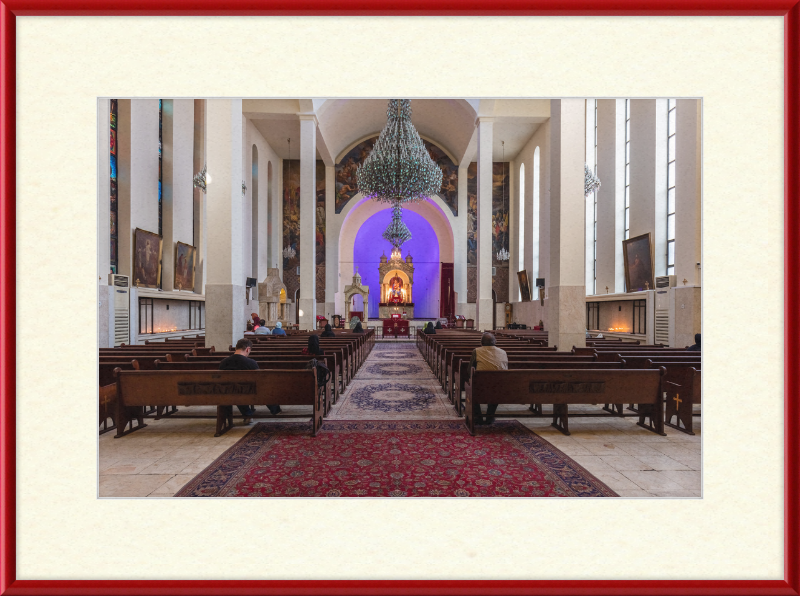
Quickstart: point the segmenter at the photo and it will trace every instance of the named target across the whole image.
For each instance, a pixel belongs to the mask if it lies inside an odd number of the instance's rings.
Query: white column
[[[455,220],[455,227],[453,231],[454,241],[454,290],[457,296],[456,312],[461,313],[464,311],[457,304],[467,303],[467,227],[468,219],[467,215],[468,205],[467,186],[468,176],[467,172],[469,163],[461,163],[458,168],[458,216]]]
[[[109,98],[99,98],[97,114],[98,119],[97,134],[97,144],[98,148],[97,161],[97,265],[98,287],[98,346],[102,348],[113,347],[113,333],[108,332],[113,326],[113,318],[109,316],[113,309],[113,291],[108,283],[110,268],[110,104]]]
[[[208,227],[208,249],[206,295],[206,346],[215,346],[217,350],[224,350],[242,338],[247,317],[245,313],[245,292],[241,236],[243,217],[243,203],[241,191],[242,151],[242,99],[207,99],[207,163],[211,181],[207,190],[207,201],[208,219],[214,224]]]
[[[630,238],[650,232],[653,251],[653,276],[665,275],[666,257],[666,190],[667,120],[666,99],[643,99],[630,101],[631,118],[630,199]]]
[[[560,350],[569,350],[574,346],[585,347],[585,257],[583,237],[585,211],[584,198],[585,125],[585,101],[581,99],[551,100],[551,145],[550,246],[550,274],[547,309],[549,345],[557,345]]]
[[[332,316],[337,313],[335,299],[339,283],[339,234],[334,232],[335,224],[335,166],[326,166],[326,221],[325,232],[326,254],[326,276],[325,299],[325,314],[330,321]]]
[[[300,295],[298,307],[301,313],[299,319],[300,329],[313,330],[316,326],[316,257],[316,248],[315,244],[316,228],[316,117],[312,115],[300,115],[300,241]]]
[[[205,272],[207,243],[206,238],[206,195],[201,189],[192,187],[193,197],[193,242],[197,254],[195,262],[195,293],[204,294],[206,278]],[[192,177],[201,171],[206,163],[205,142],[206,120],[206,99],[194,99],[193,104],[194,115],[193,120],[194,124],[193,143]]]
[[[693,99],[678,99],[676,109],[677,127],[676,134],[676,180],[675,199],[676,203],[675,256],[675,273],[678,286],[683,286],[683,280],[687,279],[687,285],[700,286],[700,268],[696,265],[701,262],[701,177],[702,172],[701,151],[701,101]]]
[[[478,172],[477,191],[477,289],[476,312],[476,330],[487,330],[492,328],[493,319],[492,282],[492,197],[493,175],[493,118],[478,118],[478,155],[477,168]]]
[[[598,177],[601,182],[597,200],[597,294],[607,293],[624,292],[624,277],[622,243],[624,238],[625,112],[625,100],[609,99],[600,99],[598,103]]]

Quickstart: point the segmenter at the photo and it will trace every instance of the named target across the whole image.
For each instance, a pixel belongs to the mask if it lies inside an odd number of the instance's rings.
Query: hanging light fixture
[[[404,243],[412,238],[410,231],[402,220],[402,209],[400,203],[395,203],[392,208],[392,220],[389,226],[383,233],[383,238],[390,242],[393,247],[392,256],[394,257],[396,251],[399,257],[400,246]]]
[[[411,122],[411,108],[409,99],[391,99],[387,109],[387,122],[370,154],[358,168],[356,173],[358,189],[363,196],[380,201],[401,203],[424,200],[441,191],[443,175],[441,170],[431,158],[416,130]]]
[[[602,185],[599,179],[593,172],[585,162],[585,197],[587,197],[595,191]]]
[[[284,258],[288,260],[293,259],[296,255],[295,249],[291,246],[286,246],[282,252]],[[288,151],[289,173],[291,175],[291,139],[287,137]]]
[[[504,149],[504,141],[501,141],[502,149],[502,160],[501,164],[502,168],[502,192],[503,208],[503,212],[504,218],[506,214],[504,185],[505,181],[505,172]],[[509,252],[504,248],[506,247],[501,247],[496,256],[497,260],[502,262],[509,260],[510,256]]]
[[[208,182],[210,184],[210,177],[207,173],[207,167],[204,163],[203,169],[193,177],[193,186],[200,189],[205,195],[207,191],[206,187]]]

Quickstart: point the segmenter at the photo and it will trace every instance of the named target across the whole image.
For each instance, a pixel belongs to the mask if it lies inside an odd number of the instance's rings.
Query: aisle
[[[367,359],[337,404],[333,406],[329,418],[351,420],[401,420],[458,418],[441,387],[422,357],[414,342],[406,340],[394,342],[377,342]]]

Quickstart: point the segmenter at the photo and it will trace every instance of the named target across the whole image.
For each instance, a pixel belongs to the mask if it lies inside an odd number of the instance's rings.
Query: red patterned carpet
[[[179,491],[175,497],[357,497],[462,497],[613,497],[615,493],[566,455],[516,421],[499,421],[490,426],[480,427],[475,438],[469,435],[462,420],[442,421],[327,421],[316,438],[311,437],[309,423],[259,423],[243,438]]]

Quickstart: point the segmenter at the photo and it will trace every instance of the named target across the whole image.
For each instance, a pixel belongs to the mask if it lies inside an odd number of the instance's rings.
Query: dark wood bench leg
[[[636,424],[644,428],[662,436],[667,435],[664,431],[663,400],[656,404],[638,404],[639,420]]]
[[[665,405],[665,425],[694,436],[692,421],[693,411],[691,399],[681,398],[679,392],[672,396],[668,395]],[[675,423],[671,423],[674,416],[676,419]]]
[[[605,403],[602,409],[612,414],[617,414],[621,417],[623,417],[623,404],[611,404]]]
[[[564,434],[568,436],[570,435],[568,424],[568,404],[553,404],[553,421],[551,425],[559,430]]]
[[[171,415],[177,412],[178,410],[176,406],[172,405],[173,406],[157,406],[157,410],[156,415],[154,419],[158,420],[162,417]]]
[[[117,411],[117,418],[116,422],[117,428],[117,432],[114,438],[119,438],[136,431],[147,426],[143,421],[143,407],[120,407]],[[137,426],[133,426],[133,421],[137,421]],[[127,425],[130,425],[130,428],[126,430]]]
[[[475,434],[475,428],[473,410],[472,396],[471,391],[471,387],[466,387],[466,395],[465,406],[463,414],[465,418],[465,422],[468,430],[473,437]],[[458,401],[460,404],[460,393]]]
[[[535,414],[540,416],[544,415],[543,414],[542,404],[534,403],[535,404],[531,404],[529,409]]]
[[[221,436],[233,427],[233,419],[232,406],[217,406],[217,410],[216,431],[214,436],[217,437]]]

